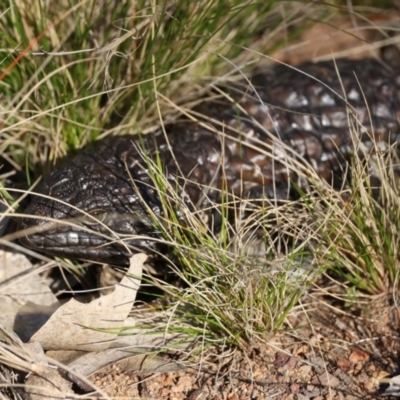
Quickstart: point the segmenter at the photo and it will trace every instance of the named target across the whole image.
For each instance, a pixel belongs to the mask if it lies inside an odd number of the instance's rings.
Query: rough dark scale
[[[85,149],[78,155],[56,169],[45,180],[37,192],[51,196],[54,200],[36,196],[26,210],[26,214],[58,220],[68,220],[93,231],[89,232],[70,225],[51,224],[43,219],[23,218],[19,228],[39,228],[37,232],[20,239],[25,246],[56,255],[126,266],[129,253],[125,247],[109,238],[117,238],[112,231],[116,232],[130,248],[150,251],[160,249],[153,239],[159,238],[149,215],[149,207],[157,214],[161,213],[161,204],[148,173],[145,161],[138,150],[139,145],[146,147],[146,153],[152,161],[157,148],[165,171],[170,182],[183,184],[182,176],[189,178],[192,183],[185,183],[186,202],[191,202],[199,208],[204,192],[197,184],[221,188],[221,170],[230,191],[239,196],[256,197],[285,198],[290,195],[290,181],[296,180],[296,174],[285,168],[284,161],[290,153],[284,150],[283,142],[311,164],[321,176],[328,180],[342,172],[342,167],[349,157],[352,143],[348,124],[362,124],[370,133],[360,133],[363,141],[368,145],[372,132],[376,140],[392,144],[399,140],[398,113],[400,109],[400,68],[394,71],[373,60],[339,60],[340,82],[333,62],[299,65],[301,73],[282,65],[255,74],[251,80],[257,91],[257,96],[245,81],[229,91],[238,103],[234,105],[224,98],[201,104],[194,112],[204,114],[203,121],[209,125],[209,129],[188,120],[167,127],[168,143],[161,132],[145,136],[141,141],[130,135],[105,139]],[[206,190],[209,201],[218,201],[218,190]],[[223,132],[234,139],[222,139],[218,132]],[[267,156],[259,150],[272,152],[273,156]],[[71,205],[60,204],[57,200],[61,200]],[[346,109],[345,96],[350,107]]]

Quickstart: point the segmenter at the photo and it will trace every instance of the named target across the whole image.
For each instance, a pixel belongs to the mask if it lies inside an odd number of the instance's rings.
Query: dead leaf
[[[171,317],[171,310],[163,312],[147,312],[143,311],[141,316],[136,318],[128,317],[124,323],[125,329],[132,328],[128,330],[124,330],[124,335],[117,337],[113,343],[111,348],[96,352],[91,352],[80,356],[68,363],[68,366],[79,374],[87,377],[99,371],[108,365],[118,363],[123,370],[127,369],[143,373],[160,372],[161,365],[167,364],[167,369],[177,370],[177,366],[163,360],[159,361],[155,358],[153,362],[149,365],[142,361],[138,361],[143,354],[150,352],[169,348],[185,350],[193,346],[193,337],[188,336],[187,334],[174,332],[168,333],[166,327]],[[145,323],[151,327],[146,329],[140,326]],[[52,352],[52,357],[58,359],[57,352]],[[135,325],[140,327],[135,329]]]
[[[140,285],[143,265],[147,258],[146,254],[136,254],[131,258],[129,270],[120,283],[116,285],[114,292],[95,300],[88,304],[83,304],[73,299],[57,309],[44,326],[32,336],[31,341],[38,341],[45,350],[75,350],[96,351],[107,349],[118,334],[120,326],[122,328],[135,300],[137,291]]]
[[[136,354],[132,355],[133,349],[109,349],[99,352],[93,353],[89,353],[77,360],[71,363],[68,367],[80,375],[88,377],[100,371],[110,365],[118,366],[123,371],[129,371],[140,374],[146,374],[161,373],[177,371],[187,368],[183,363],[177,363],[149,354]]]
[[[21,254],[17,254],[1,250],[0,253],[0,302],[2,311],[0,315],[0,324],[10,330],[14,330],[19,333],[25,329],[25,325],[22,326],[15,323],[16,317],[21,308],[29,303],[29,312],[33,314],[35,320],[42,318],[48,319],[48,315],[42,316],[43,307],[52,307],[52,312],[59,306],[59,302],[49,288],[44,279],[38,274],[36,270],[25,256]]]

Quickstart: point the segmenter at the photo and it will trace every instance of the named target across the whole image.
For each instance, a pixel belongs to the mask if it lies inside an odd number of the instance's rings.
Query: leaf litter
[[[26,373],[25,390],[34,400],[48,396],[60,397],[74,395],[71,388],[73,383],[84,392],[92,392],[97,390],[86,378],[111,364],[119,362],[126,368],[146,373],[175,371],[184,368],[175,363],[144,354],[144,350],[155,349],[162,349],[178,340],[184,348],[186,335],[165,332],[161,330],[137,328],[144,323],[139,318],[129,317],[141,281],[143,266],[148,256],[144,254],[137,254],[131,257],[129,268],[112,293],[100,297],[87,304],[81,303],[72,298],[64,304],[60,303],[51,291],[36,267],[35,269],[24,255],[0,251],[0,301],[2,312],[0,316],[0,361],[11,367]],[[9,364],[11,347],[17,345],[21,352],[14,363]],[[160,326],[165,326],[168,315],[163,318],[158,315]],[[152,318],[143,311],[142,316],[147,322]],[[133,328],[134,334],[127,335]],[[124,336],[118,336],[123,330]],[[106,397],[105,393],[99,392]]]

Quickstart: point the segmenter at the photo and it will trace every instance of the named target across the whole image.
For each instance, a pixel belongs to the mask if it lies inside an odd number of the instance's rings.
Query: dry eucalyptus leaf
[[[111,364],[120,363],[123,370],[129,369],[131,371],[143,373],[161,372],[160,367],[165,365],[168,371],[178,370],[181,368],[177,364],[172,365],[167,361],[153,357],[145,361],[140,357],[148,357],[142,354],[154,351],[165,350],[169,348],[176,350],[186,350],[193,345],[193,338],[184,333],[174,332],[168,332],[167,328],[171,319],[172,310],[156,311],[158,312],[142,310],[133,318],[129,316],[124,322],[124,334],[115,339],[111,348],[99,351],[82,354],[82,352],[77,352],[65,354],[65,351],[55,351],[47,352],[47,355],[58,360],[63,360],[74,371],[79,375],[87,377],[101,370]],[[129,368],[124,369],[128,362]],[[132,353],[140,353],[133,356]]]
[[[58,300],[47,286],[44,279],[37,272],[27,258],[23,255],[0,250],[0,302],[1,306],[0,323],[2,325],[10,330],[16,329],[18,331],[19,326],[14,326],[16,317],[21,308],[29,303],[29,313],[33,314],[33,319],[47,319],[47,307],[55,308],[59,306]],[[46,310],[46,315],[42,316],[43,306]]]
[[[38,341],[45,350],[74,350],[97,351],[108,348],[118,334],[119,328],[124,326],[124,322],[128,315],[135,300],[137,291],[140,285],[143,265],[147,258],[146,254],[136,254],[130,260],[130,266],[125,276],[115,288],[114,292],[95,300],[88,304],[83,304],[73,299],[57,309],[44,326],[34,334],[30,341]]]
[[[147,374],[167,372],[177,371],[186,368],[183,364],[176,363],[157,357],[152,354],[138,354],[132,355],[133,349],[108,349],[100,352],[87,353],[87,354],[71,363],[68,367],[75,371],[78,374],[87,377],[102,370],[109,365],[119,365],[122,371],[129,371],[140,374]]]
[[[66,350],[50,350],[46,352],[46,355],[50,358],[64,365],[69,365],[76,360],[83,356],[87,354],[87,352],[86,351]]]

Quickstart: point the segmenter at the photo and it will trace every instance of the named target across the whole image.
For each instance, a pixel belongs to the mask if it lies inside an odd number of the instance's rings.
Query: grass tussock
[[[65,3],[46,6],[39,2],[14,2],[3,13],[0,23],[4,42],[1,83],[5,101],[2,116],[4,146],[13,146],[12,159],[35,169],[36,173],[49,171],[52,165],[69,150],[73,150],[100,136],[148,130],[159,124],[160,113],[166,115],[158,94],[182,103],[198,97],[203,89],[199,81],[228,71],[232,68],[221,60],[233,60],[238,54],[243,61],[236,68],[240,68],[258,57],[242,51],[244,44],[248,45],[249,37],[255,38],[254,46],[267,52],[277,45],[272,39],[267,46],[267,37],[283,37],[283,30],[301,9],[296,3],[286,16],[284,5],[273,2],[244,4],[238,1],[204,2],[188,3],[183,1],[175,2],[92,1],[86,0],[71,7]],[[189,88],[183,97],[180,89],[183,85]],[[246,27],[240,24],[241,19],[247,21]]]
[[[399,253],[399,220],[400,204],[398,198],[399,194],[398,161],[395,149],[383,152],[373,143],[373,152],[363,156],[354,158],[351,173],[350,187],[342,200],[337,201],[331,216],[327,222],[330,228],[323,230],[325,239],[330,246],[329,257],[333,264],[333,270],[345,280],[348,291],[354,294],[354,290],[364,293],[374,294],[395,293],[398,289]]]
[[[185,285],[179,289],[164,282],[159,284],[172,297],[172,307],[176,309],[178,319],[194,324],[194,333],[198,334],[198,328],[202,327],[202,334],[216,342],[221,340],[243,345],[261,337],[266,337],[282,327],[287,315],[315,276],[321,272],[307,248],[307,241],[300,242],[299,221],[284,221],[297,207],[291,203],[281,205],[267,204],[255,210],[253,204],[246,200],[240,200],[224,203],[215,211],[220,214],[221,226],[217,234],[210,232],[199,214],[195,214],[176,198],[168,203],[168,222],[158,225],[158,230],[163,231],[166,243],[174,249],[174,257],[176,264],[174,272]],[[176,217],[176,204],[179,204],[179,211],[185,210],[184,226],[182,226],[182,217]],[[244,209],[252,209],[251,214],[242,220],[240,216]],[[289,246],[291,250],[289,254],[285,251]],[[169,193],[176,193],[169,187]]]

